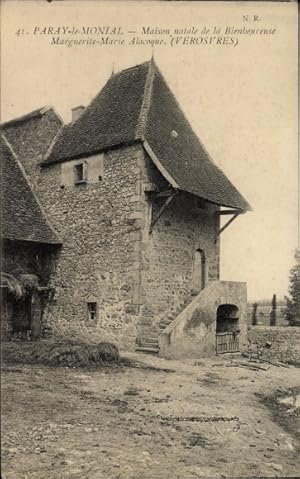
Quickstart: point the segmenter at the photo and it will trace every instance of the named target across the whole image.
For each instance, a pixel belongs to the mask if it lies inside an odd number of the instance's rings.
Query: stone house
[[[239,349],[246,340],[246,284],[220,281],[219,268],[220,234],[224,228],[220,228],[220,215],[232,215],[227,225],[240,214],[249,210],[250,206],[224,174],[213,162],[194,132],[159,70],[152,60],[112,75],[104,87],[88,106],[74,109],[72,123],[61,126],[52,109],[52,121],[48,139],[52,143],[45,153],[40,147],[32,147],[30,136],[25,136],[19,148],[20,159],[47,216],[62,242],[55,255],[53,271],[49,276],[49,288],[54,292],[46,303],[42,319],[42,328],[52,329],[62,324],[77,323],[89,328],[105,328],[121,333],[126,347],[169,355],[207,355]]]

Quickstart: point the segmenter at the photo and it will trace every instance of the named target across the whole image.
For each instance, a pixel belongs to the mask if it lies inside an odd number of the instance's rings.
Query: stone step
[[[172,321],[171,321],[167,323],[162,323],[159,325],[159,329],[162,330],[163,330],[168,326],[170,325]]]
[[[140,329],[142,334],[147,335],[151,335],[149,336],[157,334],[157,328],[153,328],[153,330],[151,330],[144,328],[142,328]]]
[[[141,341],[153,343],[157,343],[158,341],[158,336],[154,338],[151,338],[147,336],[141,336]]]
[[[143,334],[141,336],[142,338],[146,338],[150,340],[158,340],[158,334],[149,335]]]
[[[174,317],[175,318],[171,319],[166,318],[162,320],[159,324],[169,324],[176,318]]]
[[[141,338],[141,344],[153,345],[157,345],[158,343],[158,338],[154,339],[156,340],[151,340],[147,338]]]
[[[157,351],[159,350],[159,346],[158,344],[156,345],[151,344],[151,345],[146,344],[142,344],[138,347],[140,348],[150,350],[156,350],[154,351],[158,350]]]
[[[143,346],[136,348],[135,351],[140,352],[151,354],[157,354],[159,353],[159,349],[157,346],[157,348],[141,347]]]

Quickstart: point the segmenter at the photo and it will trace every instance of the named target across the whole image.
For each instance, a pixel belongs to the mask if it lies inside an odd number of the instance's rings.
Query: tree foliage
[[[272,298],[272,308],[270,314],[270,326],[276,326],[277,318],[277,304],[276,295],[274,294]]]
[[[252,309],[252,317],[251,319],[252,325],[257,325],[257,312],[258,304],[256,301],[254,304],[253,302]]]
[[[285,312],[285,317],[291,326],[300,326],[300,250],[298,249],[295,253],[296,264],[292,267],[290,271],[289,282],[289,296],[286,297],[287,305]]]

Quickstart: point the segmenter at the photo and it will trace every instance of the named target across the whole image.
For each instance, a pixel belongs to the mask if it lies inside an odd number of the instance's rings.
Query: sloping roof
[[[0,186],[1,190],[1,237],[4,239],[26,241],[50,244],[61,244],[61,240],[53,228],[48,222],[44,213],[28,182],[25,172],[22,166],[4,135],[1,135],[1,182]]]
[[[51,107],[49,106],[45,106],[30,112],[18,117],[12,119],[5,122],[1,123],[1,128],[6,130],[7,129],[11,127],[13,127],[29,120],[37,118],[41,118],[44,114],[50,111],[54,111],[55,110]],[[58,116],[56,112],[55,111],[56,116]],[[63,123],[62,121],[61,119],[61,123]]]
[[[144,90],[149,67],[148,62],[144,64],[125,70],[118,74],[113,75],[101,91],[92,101],[75,122],[65,125],[61,131],[46,158],[44,163],[48,163],[57,162],[83,155],[94,153],[112,146],[131,143],[135,138],[138,121],[143,102]]]
[[[43,164],[47,164],[64,161],[76,157],[85,156],[114,147],[137,141],[143,141],[148,152],[161,172],[171,184],[179,189],[199,196],[217,204],[245,211],[250,210],[250,206],[221,170],[214,163],[194,132],[159,70],[153,60],[122,71],[112,76],[101,91],[76,121],[63,127],[48,152]]]
[[[19,117],[0,124],[0,130],[4,133],[7,140],[12,147],[17,156],[27,171],[28,165],[42,160],[49,148],[54,138],[62,127],[63,121],[52,107],[45,106]]]

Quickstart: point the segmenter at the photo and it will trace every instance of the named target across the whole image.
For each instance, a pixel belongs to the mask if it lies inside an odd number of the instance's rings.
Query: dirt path
[[[300,384],[298,370],[294,368],[278,368],[272,365],[268,371],[253,371],[246,369],[226,367],[229,362],[225,360],[181,361],[172,361],[131,353],[126,356],[132,360],[140,362],[140,367],[112,367],[89,371],[62,368],[56,369],[33,366],[4,366],[2,374],[2,473],[4,479],[35,478],[142,479],[190,479],[200,477],[220,477],[297,476],[300,466],[297,462],[297,446],[295,437],[275,422],[271,411],[261,401],[257,395],[270,395],[279,388],[283,391]],[[289,419],[296,420],[295,412],[289,411]]]

